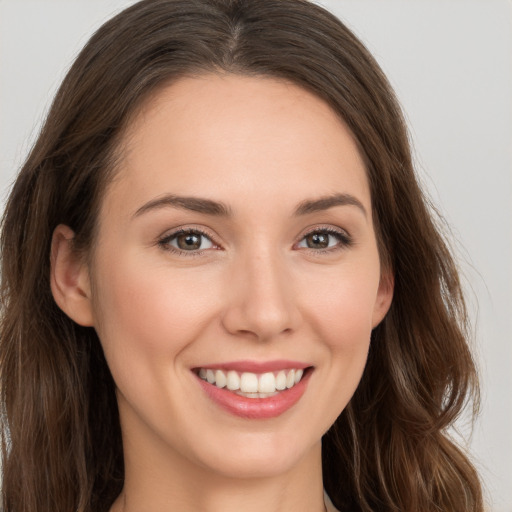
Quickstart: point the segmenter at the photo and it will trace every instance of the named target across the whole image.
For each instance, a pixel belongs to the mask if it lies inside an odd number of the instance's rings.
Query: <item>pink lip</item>
[[[225,410],[239,417],[250,419],[267,419],[276,417],[282,414],[298,402],[306,390],[312,371],[307,371],[299,383],[289,389],[283,390],[274,396],[266,398],[249,398],[238,395],[224,388],[220,388],[201,379],[197,375],[197,380],[210,399]],[[280,365],[279,369],[287,368]],[[207,368],[215,369],[214,367],[208,366]],[[219,368],[226,368],[224,365]],[[298,367],[292,365],[291,368]]]
[[[218,369],[228,371],[233,370],[241,373],[245,372],[260,373],[270,372],[288,369],[304,369],[310,366],[310,364],[289,360],[277,360],[262,362],[245,360],[236,361],[213,364],[207,364],[198,368],[212,369],[213,370]]]

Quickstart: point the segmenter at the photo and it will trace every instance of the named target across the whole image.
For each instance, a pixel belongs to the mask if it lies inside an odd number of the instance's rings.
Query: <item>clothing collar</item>
[[[327,512],[339,512],[334,506],[332,503],[332,502],[327,494],[324,489],[324,501],[326,508]]]

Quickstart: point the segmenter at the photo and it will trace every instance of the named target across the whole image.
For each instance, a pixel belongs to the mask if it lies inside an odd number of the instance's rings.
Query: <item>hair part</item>
[[[93,246],[103,193],[119,168],[124,132],[147,98],[181,77],[214,72],[272,77],[297,84],[323,99],[352,131],[365,162],[371,193],[374,222],[382,263],[395,274],[395,295],[388,315],[373,332],[368,362],[360,384],[352,400],[322,440],[324,486],[339,510],[483,512],[480,482],[468,458],[446,433],[470,397],[478,399],[477,377],[467,341],[467,319],[457,271],[449,251],[434,222],[414,174],[406,126],[391,87],[374,59],[356,37],[333,15],[306,0],[143,0],[120,13],[97,31],[75,61],[58,92],[39,137],[13,187],[2,222],[1,247],[2,254],[0,374],[3,432],[3,511],[24,512],[107,511],[123,487],[124,474],[121,435],[114,385],[95,330],[75,324],[56,305],[50,292],[50,249],[53,230],[60,223],[72,227],[76,252],[87,255]]]

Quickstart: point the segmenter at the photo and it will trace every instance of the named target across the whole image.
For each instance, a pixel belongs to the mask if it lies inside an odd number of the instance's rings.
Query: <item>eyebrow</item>
[[[167,207],[171,207],[194,211],[208,215],[226,217],[232,216],[231,208],[223,203],[204,198],[181,196],[168,194],[150,201],[142,206],[135,212],[134,217],[140,216],[146,212]]]
[[[134,217],[137,217],[149,211],[170,207],[188,210],[212,216],[227,217],[232,217],[232,209],[224,203],[205,198],[167,194],[146,203],[135,212]],[[314,199],[306,200],[299,203],[294,212],[294,216],[301,216],[329,209],[336,206],[356,206],[367,218],[367,213],[365,208],[361,202],[355,197],[349,194],[342,193],[339,193]]]
[[[306,200],[300,203],[297,207],[294,214],[295,216],[299,216],[329,209],[336,206],[346,206],[348,205],[357,207],[363,213],[366,218],[368,216],[365,208],[361,202],[353,195],[341,193],[337,193],[312,200]]]

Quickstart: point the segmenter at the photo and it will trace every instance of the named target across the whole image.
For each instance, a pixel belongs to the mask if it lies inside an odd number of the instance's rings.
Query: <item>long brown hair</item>
[[[326,101],[350,128],[365,159],[381,260],[395,275],[395,295],[387,318],[373,331],[367,367],[354,397],[322,440],[324,484],[335,505],[342,511],[483,511],[480,481],[468,458],[446,433],[471,396],[477,400],[477,377],[467,341],[466,316],[457,270],[415,178],[406,129],[401,111],[388,82],[369,52],[336,17],[306,0],[143,0],[122,12],[99,29],[79,55],[58,92],[39,137],[13,187],[3,219],[1,249],[2,254],[0,376],[3,431],[3,511],[8,512],[106,512],[123,487],[123,454],[114,385],[94,329],[78,326],[56,306],[49,287],[51,233],[60,222],[74,229],[76,250],[86,252],[94,242],[96,217],[102,194],[112,176],[123,130],[144,100],[159,87],[186,75],[215,71],[270,76],[296,83]]]

